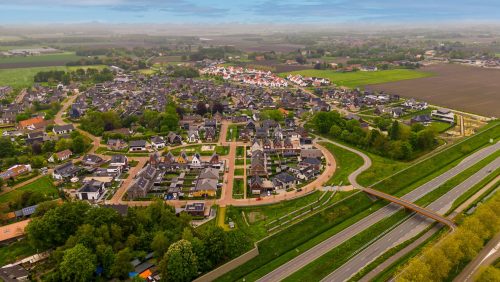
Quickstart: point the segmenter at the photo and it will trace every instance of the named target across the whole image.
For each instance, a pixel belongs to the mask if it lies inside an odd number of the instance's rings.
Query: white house
[[[96,180],[91,180],[83,185],[76,193],[78,199],[83,200],[98,200],[103,194],[105,192],[104,183]]]
[[[165,148],[166,144],[165,140],[161,137],[160,136],[156,136],[151,139],[151,144],[153,148],[157,150],[161,150],[161,149]]]
[[[193,168],[200,168],[202,167],[202,163],[200,155],[196,153],[193,157],[191,161],[190,166]]]
[[[437,109],[439,110],[434,110],[431,112],[431,116],[432,118],[437,120],[446,122],[450,123],[454,123],[455,122],[454,117],[455,116],[453,112],[452,112],[448,109]]]

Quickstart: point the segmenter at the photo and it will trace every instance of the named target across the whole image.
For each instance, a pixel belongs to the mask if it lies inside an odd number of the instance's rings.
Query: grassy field
[[[332,178],[328,181],[327,185],[339,185],[341,182],[343,186],[349,184],[348,176],[363,164],[363,160],[361,157],[354,153],[337,146],[331,143],[325,142],[319,143],[326,148],[334,155],[336,162],[336,170]]]
[[[244,181],[243,179],[235,178],[233,184],[233,189],[232,194],[233,192],[233,198],[243,198],[244,192]]]
[[[37,180],[24,186],[10,192],[4,194],[0,196],[0,204],[8,203],[8,202],[13,200],[16,196],[20,194],[24,191],[37,191],[42,193],[47,196],[51,196],[54,198],[58,198],[58,192],[51,179],[50,176],[44,176]]]
[[[262,241],[258,244],[260,252],[258,256],[219,278],[215,281],[234,281],[244,278],[248,281],[253,281],[286,262],[314,246],[320,242],[332,236],[357,221],[371,213],[382,206],[381,204],[373,205],[373,202],[364,194],[358,193],[343,201],[339,202],[335,205],[300,222]],[[227,214],[234,220],[239,209],[231,207]],[[245,228],[241,230],[251,236]],[[277,209],[269,212],[281,212]],[[369,205],[373,208],[368,209]]]
[[[28,63],[33,63],[56,62],[70,62],[79,60],[84,57],[76,56],[75,52],[64,52],[62,53],[48,54],[36,56],[20,56],[4,57],[0,58],[0,67],[5,64]]]
[[[400,221],[409,215],[403,211],[400,211],[395,214],[378,222],[330,251],[294,273],[282,281],[319,281],[349,260],[349,258],[353,255],[360,249],[377,236],[390,229]]]
[[[4,266],[3,265],[14,262],[19,259],[35,254],[36,250],[32,248],[27,240],[23,240],[4,246],[0,246],[0,265]]]
[[[451,168],[463,158],[470,154],[474,151],[489,143],[490,138],[496,139],[500,134],[500,127],[498,122],[493,122],[484,127],[480,134],[475,135],[454,146],[448,148],[441,152],[414,165],[409,167],[407,163],[402,163],[401,167],[395,171],[400,171],[400,172],[374,185],[376,189],[399,196],[403,195],[417,187]],[[377,180],[377,175],[379,180],[384,178],[388,174],[377,172],[375,161],[373,166],[369,171],[362,174],[357,180],[363,185],[370,185]],[[385,169],[382,165],[379,169]],[[408,169],[400,170],[408,166]]]
[[[30,87],[34,83],[33,79],[36,73],[41,71],[58,70],[71,71],[75,70],[79,68],[96,68],[101,69],[107,66],[99,65],[94,66],[76,66],[68,67],[64,66],[50,67],[38,67],[26,68],[4,69],[0,69],[0,85],[8,85],[14,88]]]
[[[329,79],[333,83],[339,85],[353,88],[355,87],[359,87],[371,84],[376,84],[396,81],[420,78],[432,76],[434,74],[430,73],[405,69],[397,69],[393,70],[388,70],[372,72],[363,72],[359,71],[355,72],[347,72],[343,73],[330,70],[303,70],[280,74],[283,76],[290,74],[299,74],[305,76],[320,77]]]

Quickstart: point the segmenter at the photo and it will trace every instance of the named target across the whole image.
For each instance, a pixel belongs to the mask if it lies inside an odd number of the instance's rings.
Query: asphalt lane
[[[287,277],[296,271],[317,259],[339,245],[383,219],[392,215],[402,208],[395,204],[389,204],[327,239],[312,248],[270,272],[257,281],[279,281]],[[432,191],[447,181],[488,156],[500,148],[500,142],[482,149],[474,153],[468,158],[449,170],[417,188],[402,197],[404,200],[413,201],[417,200],[428,193]],[[350,149],[354,152],[364,158],[364,154],[358,151]],[[341,146],[340,144],[330,141],[333,144]],[[355,181],[351,183],[355,186]]]
[[[411,234],[416,235],[422,231],[435,221],[420,215],[415,215],[379,239],[355,256],[349,261],[323,279],[322,281],[343,281],[347,280],[375,259],[391,248],[401,243],[404,235]],[[445,214],[451,207],[454,201],[476,184],[490,174],[488,171],[493,171],[500,166],[500,157],[484,167],[435,201],[428,205],[427,209],[434,211],[440,214]]]

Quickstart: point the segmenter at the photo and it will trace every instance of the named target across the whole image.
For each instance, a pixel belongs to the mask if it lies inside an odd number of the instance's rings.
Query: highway
[[[420,215],[415,215],[392,230],[359,253],[346,263],[326,277],[321,281],[343,281],[347,280],[378,257],[391,248],[418,234],[435,221]],[[454,201],[476,184],[489,175],[490,171],[494,170],[500,166],[500,157],[484,167],[435,201],[426,208],[439,214],[445,214],[451,207]]]
[[[358,234],[379,221],[392,215],[402,208],[396,204],[389,204],[327,239],[310,249],[267,274],[257,281],[278,281],[283,279],[320,257],[354,236]],[[463,171],[500,149],[500,142],[482,149],[474,153],[468,158],[449,170],[417,188],[401,198],[413,202],[417,200],[440,186]],[[363,187],[354,180],[350,178],[351,184],[355,187]],[[350,149],[365,159],[366,155],[356,150]],[[335,142],[326,140],[326,141],[345,148],[345,146]],[[419,219],[425,220],[424,216]],[[370,167],[365,164],[363,167]],[[362,172],[355,171],[359,174]]]

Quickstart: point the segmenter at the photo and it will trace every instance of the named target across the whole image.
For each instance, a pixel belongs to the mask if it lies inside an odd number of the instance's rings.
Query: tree
[[[0,140],[0,158],[10,157],[15,155],[16,154],[14,146],[10,139],[3,137],[1,137]]]
[[[389,129],[389,135],[391,140],[398,140],[400,139],[400,135],[401,131],[399,123],[397,120],[394,120],[390,128]]]
[[[72,248],[65,251],[64,254],[63,260],[60,265],[60,269],[61,277],[63,281],[81,281],[83,282],[91,280],[92,276],[96,269],[96,256],[88,249],[80,244],[78,244]]]
[[[102,267],[104,276],[108,278],[112,277],[111,276],[111,269],[114,265],[115,255],[111,246],[101,244],[96,247],[96,252],[98,265]]]
[[[159,258],[163,257],[163,256],[168,249],[170,243],[165,233],[160,231],[156,232],[151,243],[151,249],[155,252],[155,256]]]
[[[129,248],[124,248],[117,253],[115,257],[114,263],[111,269],[111,273],[112,277],[123,279],[127,278],[129,272],[133,271],[133,267],[130,262],[133,259],[132,254]]]
[[[206,103],[202,101],[201,101],[197,103],[196,108],[196,113],[202,116],[204,116],[207,112],[208,111],[206,105]]]
[[[192,280],[197,275],[198,269],[198,263],[197,258],[193,252],[191,244],[189,241],[181,239],[177,242],[173,243],[165,254],[160,264],[161,274],[162,272],[162,278],[166,281],[172,281],[187,282]]]
[[[203,234],[203,239],[207,252],[208,259],[215,265],[221,263],[226,253],[227,244],[226,243],[226,235],[223,229],[217,226],[211,226],[207,228]]]
[[[73,152],[77,154],[82,153],[85,151],[86,146],[85,142],[84,137],[80,135],[73,139],[72,145],[71,148]]]
[[[493,266],[487,266],[489,267],[484,267],[480,268],[479,273],[477,277],[478,278],[473,281],[490,282],[499,282],[500,280],[500,269]]]

